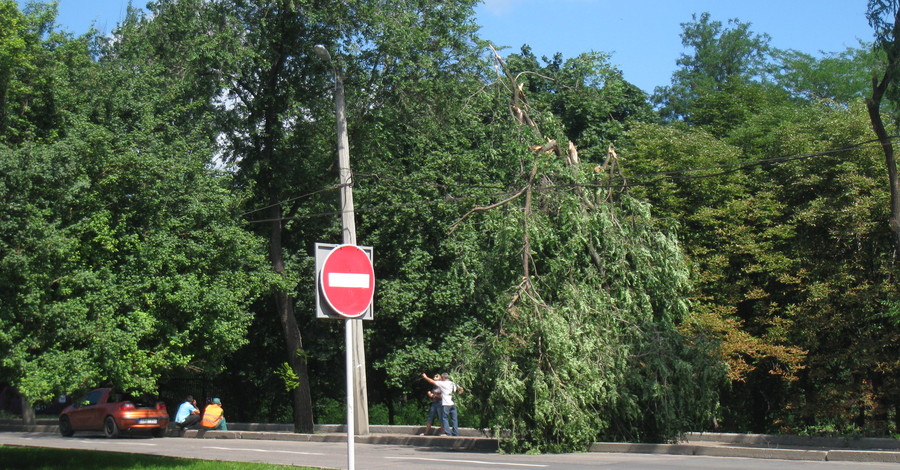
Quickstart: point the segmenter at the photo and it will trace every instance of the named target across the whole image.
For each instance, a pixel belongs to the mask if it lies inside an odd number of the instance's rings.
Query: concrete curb
[[[830,461],[884,463],[900,463],[900,451],[888,450],[866,450],[815,448],[780,448],[737,445],[727,442],[704,441],[703,443],[661,444],[605,443],[595,443],[590,446],[590,452],[623,453],[632,453],[732,457],[805,461]]]
[[[770,459],[804,461],[827,461],[827,451],[817,450],[787,449],[754,448],[742,447],[729,447],[697,446],[697,450],[694,455],[704,456],[725,457],[738,457],[760,459]]]
[[[59,433],[58,425],[46,425],[42,424],[30,425],[0,424],[0,432],[24,432],[47,433]]]
[[[588,452],[621,453],[667,454],[672,455],[695,455],[697,446],[681,444],[653,444],[631,443],[600,442],[591,444]]]
[[[862,449],[895,450],[900,451],[900,440],[888,438],[834,437],[760,434],[714,433],[708,432],[704,433],[695,432],[684,435],[684,441],[693,443],[706,442],[737,444],[775,448],[782,447],[812,447],[836,449]]]
[[[593,443],[590,448],[590,452],[623,453],[634,453],[707,456],[724,457],[737,457],[767,459],[818,461],[826,461],[827,452],[819,450],[785,449],[754,448],[744,447],[726,447],[710,445],[680,444],[641,444],[619,443]]]
[[[833,450],[828,452],[827,460],[833,461],[859,462],[900,463],[900,452],[886,451],[870,451],[848,450]]]

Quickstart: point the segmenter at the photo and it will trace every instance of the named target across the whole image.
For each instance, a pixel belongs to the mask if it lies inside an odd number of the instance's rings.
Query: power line
[[[508,196],[519,191],[508,191],[508,192],[474,196],[460,196],[462,197],[449,196],[438,199],[417,202],[415,206],[428,206],[443,203],[461,201],[477,197],[482,198],[492,198]],[[306,214],[302,214],[289,217],[274,219],[265,219],[253,220],[248,223],[264,223],[284,221],[319,217],[341,215],[346,211],[336,210],[338,211],[330,211]],[[409,203],[397,203],[361,208],[355,208],[355,212],[368,212],[384,210],[393,210],[411,207]]]
[[[744,169],[769,164],[776,164],[828,156],[856,149],[879,142],[878,138],[840,148],[816,152],[729,163],[677,170],[630,175],[629,179],[639,179],[654,178],[650,181],[641,182],[601,183],[576,183],[536,187],[539,192],[556,190],[582,188],[611,189],[650,186],[656,184],[665,179],[696,179],[716,177]],[[426,186],[444,190],[475,189],[503,189],[498,185],[470,184],[454,184],[436,183],[428,180],[402,178],[372,174],[354,173],[354,177],[373,178],[379,181],[398,182],[411,188]],[[439,199],[417,202],[416,206],[431,205],[459,201],[475,198],[488,198],[507,197],[521,190],[517,189],[490,194],[473,196],[445,196]],[[262,219],[250,221],[250,223],[261,223],[302,219],[318,217],[340,215],[344,211],[327,211],[276,219]],[[334,189],[339,189],[342,185],[334,185],[329,187],[246,212],[242,216],[268,208],[278,204],[289,202]],[[355,212],[369,212],[383,210],[391,210],[409,207],[409,203],[400,203],[364,208],[357,208]],[[700,175],[690,175],[690,173],[720,169],[727,171]],[[900,140],[900,136],[893,136],[892,141]]]
[[[258,212],[266,209],[297,200],[312,196],[316,194],[341,188],[346,185],[341,184],[337,184],[328,187],[300,195],[300,196],[293,197],[274,203],[239,214],[240,217],[242,217],[252,213]]]
[[[499,185],[469,184],[462,184],[452,185],[432,182],[425,180],[415,180],[387,177],[376,174],[372,174],[358,173],[354,172],[353,177],[354,181],[358,175],[362,179],[368,178],[380,181],[385,180],[391,182],[399,181],[405,183],[407,187],[422,186],[429,186],[440,189],[504,189]],[[264,210],[272,207],[315,195],[324,192],[339,189],[346,185],[337,184],[325,188],[286,199],[239,214],[240,217]],[[265,219],[252,221],[249,223],[267,222],[271,222],[279,220],[290,220],[288,219]],[[340,211],[334,212],[326,212],[318,215],[340,215]]]
[[[770,164],[827,156],[856,149],[868,145],[879,142],[877,138],[837,149],[801,154],[790,155],[754,160],[749,160],[670,171],[646,173],[628,176],[629,179],[639,179],[665,177],[692,179],[720,176],[741,169]],[[409,185],[424,185],[442,189],[504,189],[498,185],[470,184],[447,184],[418,179],[405,179],[396,177],[377,175],[357,174],[362,177],[375,178],[380,181],[399,182]],[[678,176],[689,173],[726,168],[732,169],[724,172],[695,176]],[[622,187],[622,184],[582,184],[586,187]],[[626,187],[637,186],[646,186],[657,181],[646,183],[632,183],[625,185]],[[583,167],[594,163],[582,163]],[[900,137],[891,137],[896,142]]]
[[[631,178],[643,178],[661,176],[671,176],[700,171],[716,169],[731,168],[740,169],[772,163],[778,163],[827,156],[856,149],[874,143],[878,143],[879,139],[873,139],[842,148],[810,153],[784,156],[755,160],[736,162],[709,166],[662,172],[649,173],[631,176]],[[719,174],[714,174],[710,175],[702,175],[698,177],[719,176]],[[896,136],[891,138],[892,142],[900,139]]]

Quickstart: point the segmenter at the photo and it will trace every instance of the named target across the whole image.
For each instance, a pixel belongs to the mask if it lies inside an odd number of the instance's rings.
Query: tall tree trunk
[[[880,83],[877,78],[873,76],[873,91],[872,96],[867,102],[867,109],[873,129],[882,147],[885,157],[885,161],[888,173],[890,192],[890,205],[891,213],[889,222],[895,248],[895,258],[900,252],[900,183],[898,179],[896,160],[891,138],[887,132],[880,111],[880,105],[885,92],[893,77],[892,69],[897,65],[891,60]]]
[[[893,22],[888,36],[880,41],[887,57],[887,62],[884,74],[879,82],[877,74],[872,77],[872,96],[866,102],[868,112],[873,129],[882,147],[888,172],[890,191],[890,203],[891,215],[889,221],[895,247],[894,254],[895,261],[900,254],[900,182],[898,182],[897,168],[892,141],[885,128],[880,111],[880,105],[888,89],[897,77],[897,70],[900,65],[900,8],[894,12]]]
[[[269,255],[274,271],[281,275],[285,273],[282,239],[283,231],[283,212],[280,202],[277,180],[280,176],[273,170],[276,144],[281,142],[283,123],[279,114],[284,111],[286,99],[280,92],[279,81],[282,76],[289,53],[284,49],[287,41],[275,38],[273,45],[274,54],[271,59],[269,67],[265,72],[261,90],[257,99],[261,104],[262,132],[256,148],[264,165],[258,180],[268,191],[271,224]],[[288,363],[299,380],[299,384],[293,391],[294,419],[295,433],[312,433],[314,429],[311,397],[306,356],[303,349],[301,334],[295,316],[293,299],[287,292],[275,291],[276,313],[281,324],[288,354]],[[288,17],[286,13],[278,16],[281,27],[277,29],[279,35],[286,35]]]
[[[294,303],[292,297],[283,291],[275,291],[276,312],[283,330],[288,356],[288,363],[299,379],[299,384],[293,391],[293,403],[295,432],[302,433],[312,433],[314,429],[311,395],[306,357],[303,350],[302,339],[296,320],[294,312]],[[272,224],[271,228],[269,254],[273,268],[277,273],[284,275],[285,271],[282,247],[282,210],[273,194],[271,213]]]

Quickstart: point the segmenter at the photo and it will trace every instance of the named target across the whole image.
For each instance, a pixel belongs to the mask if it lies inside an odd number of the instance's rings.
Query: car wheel
[[[74,435],[74,431],[72,428],[70,420],[67,416],[60,417],[59,428],[60,434],[64,437],[70,437]]]
[[[107,416],[104,423],[104,432],[107,438],[116,438],[119,434],[119,428],[115,421],[115,419],[111,416]]]
[[[165,434],[166,428],[155,428],[151,430],[151,435],[156,438],[161,438],[165,436]]]

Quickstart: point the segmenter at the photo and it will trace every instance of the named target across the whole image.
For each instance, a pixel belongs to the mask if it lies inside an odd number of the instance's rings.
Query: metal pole
[[[353,319],[345,319],[345,325],[346,381],[347,415],[348,470],[355,470],[354,429],[354,413],[353,360],[352,346],[353,344]]]
[[[342,239],[343,244],[356,245],[356,237],[355,216],[352,189],[352,174],[349,159],[349,143],[346,119],[343,81],[340,71],[335,67],[334,75],[335,87],[334,96],[337,125],[337,150],[341,189]]]

